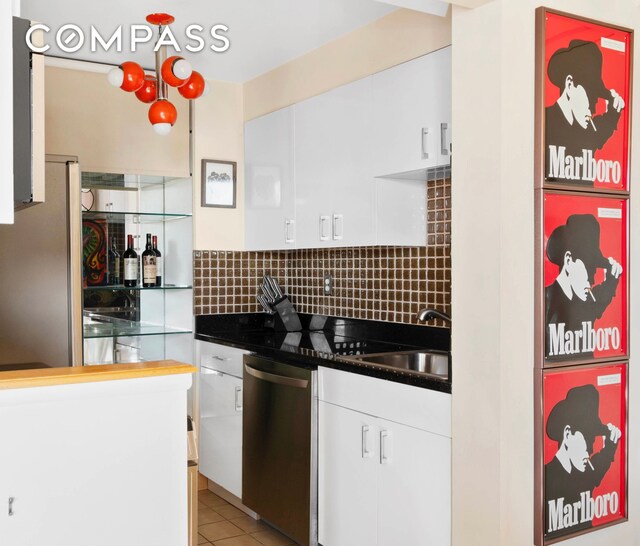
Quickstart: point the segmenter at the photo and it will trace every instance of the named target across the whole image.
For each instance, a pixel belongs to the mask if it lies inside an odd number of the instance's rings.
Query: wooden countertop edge
[[[0,372],[0,390],[97,382],[183,374],[194,373],[198,370],[194,366],[171,360],[124,364],[119,364],[73,367],[50,368]]]

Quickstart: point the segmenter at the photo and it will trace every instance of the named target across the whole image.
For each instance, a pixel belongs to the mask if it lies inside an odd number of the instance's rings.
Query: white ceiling
[[[156,37],[148,44],[141,45],[136,53],[131,53],[129,46],[129,24],[146,24],[145,17],[150,12],[168,12],[175,16],[176,22],[170,27],[183,48],[183,54],[206,78],[237,82],[244,82],[302,55],[355,29],[364,26],[397,8],[372,0],[99,0],[21,0],[21,16],[47,24],[52,29],[45,41],[53,47],[48,53],[77,59],[116,64],[132,59],[147,68],[154,67],[152,47]],[[216,53],[207,48],[197,54],[184,51],[187,41],[183,29],[189,24],[199,24],[206,29],[220,23],[230,28],[226,35],[232,44],[225,53]],[[87,39],[82,49],[74,54],[64,53],[55,47],[55,31],[63,25],[73,22],[84,30]],[[98,51],[90,52],[88,38],[91,25],[95,26],[103,37],[107,38],[119,25],[123,25],[124,49],[123,53]]]

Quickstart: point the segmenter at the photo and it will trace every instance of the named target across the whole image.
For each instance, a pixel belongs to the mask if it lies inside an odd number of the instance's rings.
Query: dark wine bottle
[[[127,248],[123,254],[124,268],[124,286],[129,287],[134,287],[137,285],[138,273],[138,256],[133,247],[133,235],[127,235]]]
[[[156,287],[156,282],[157,272],[156,255],[152,247],[151,233],[147,233],[147,238],[145,251],[142,254],[143,283],[143,287]]]
[[[156,277],[156,286],[162,286],[163,266],[163,260],[161,252],[158,250],[157,241],[157,236],[154,235],[152,238],[153,244],[153,250],[156,256],[156,266],[157,270]]]
[[[116,244],[116,240],[115,236],[112,236],[111,241],[111,245],[109,249],[109,285],[117,285],[121,284],[120,267],[120,255],[117,250]]]

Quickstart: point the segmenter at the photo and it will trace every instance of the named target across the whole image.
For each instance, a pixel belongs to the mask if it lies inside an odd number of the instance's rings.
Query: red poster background
[[[544,412],[544,464],[550,463],[558,450],[558,444],[547,436],[546,427],[548,416],[554,406],[566,397],[568,390],[574,387],[591,384],[595,386],[599,393],[599,417],[604,425],[610,423],[619,428],[622,433],[613,462],[600,485],[593,490],[592,499],[605,493],[617,492],[619,496],[619,512],[599,519],[594,518],[592,522],[594,527],[626,517],[626,463],[627,429],[626,425],[627,405],[627,364],[622,364],[566,368],[545,372],[543,382]],[[622,379],[619,384],[602,385],[598,386],[598,377],[620,374]],[[596,437],[593,448],[594,455],[603,448],[603,437]]]
[[[545,193],[544,200],[544,287],[553,283],[559,274],[559,267],[550,261],[546,253],[549,237],[555,228],[566,223],[568,217],[574,214],[593,214],[600,224],[600,249],[606,258],[613,257],[622,267],[622,272],[619,278],[615,296],[600,319],[594,320],[593,328],[618,327],[620,332],[620,346],[619,350],[594,351],[593,357],[597,358],[627,356],[627,203],[626,199],[607,197],[594,197],[581,195]],[[621,219],[599,217],[598,209],[617,209],[621,211]],[[604,269],[597,269],[593,287],[604,281]],[[551,357],[547,360],[569,360],[564,357]],[[574,354],[571,359],[576,360],[581,358],[580,354]],[[545,322],[545,336],[548,336],[548,326]]]
[[[594,155],[596,159],[607,159],[620,162],[622,174],[620,183],[616,185],[609,183],[600,183],[596,180],[593,187],[611,190],[628,191],[628,165],[629,111],[631,106],[630,85],[630,48],[631,36],[628,32],[552,13],[547,12],[545,30],[545,88],[544,107],[554,105],[560,95],[560,89],[550,81],[547,72],[549,60],[554,52],[561,48],[566,48],[572,40],[578,39],[596,42],[603,56],[602,79],[607,89],[614,89],[623,99],[625,103],[616,130],[600,150],[596,150]],[[602,37],[625,43],[625,51],[621,52],[601,46]],[[593,116],[600,115],[606,111],[605,99],[600,98]],[[553,183],[571,186],[561,180],[555,180]],[[545,178],[547,172],[545,166]]]

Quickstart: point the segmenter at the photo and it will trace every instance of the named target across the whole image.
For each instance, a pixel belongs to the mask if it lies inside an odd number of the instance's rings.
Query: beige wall
[[[453,546],[525,546],[533,544],[534,386],[534,194],[533,189],[535,8],[541,3],[536,0],[497,0],[475,10],[453,9],[453,122],[456,137],[452,181],[452,250],[453,456]],[[637,545],[640,535],[640,471],[636,462],[640,456],[640,437],[634,428],[629,428],[629,522],[566,541],[570,546]],[[636,1],[556,0],[553,8],[640,29],[640,13]],[[629,423],[640,422],[640,376],[632,370],[636,364],[632,357],[629,376]],[[632,289],[640,283],[640,255],[637,244],[631,244],[630,266],[631,310],[640,308],[640,291]],[[630,327],[631,355],[640,353],[640,321],[632,311]],[[640,201],[631,200],[631,237],[640,234]],[[632,160],[632,195],[640,194],[638,161]],[[640,128],[637,108],[633,113],[633,132],[637,135]],[[638,91],[640,71],[635,63],[634,90]],[[631,157],[637,158],[638,142],[635,138]]]
[[[193,131],[194,226],[194,249],[208,249],[213,248],[225,250],[244,248],[244,162],[242,85],[238,84],[214,81],[208,81],[209,93],[192,103]],[[213,159],[237,162],[237,189],[235,209],[201,207],[201,159]]]
[[[259,116],[306,99],[342,85],[441,48],[451,44],[451,16],[444,18],[405,9],[400,9],[374,22],[320,47],[290,62],[245,83],[244,88],[245,121]]]
[[[148,106],[142,103],[131,93],[127,93],[108,84],[104,73],[47,66],[45,75],[46,153],[78,156],[82,170],[87,171],[161,175],[183,177],[189,175],[189,135],[188,102],[172,89],[170,97],[178,112],[178,119],[169,136],[162,137],[155,134],[147,116]]]

